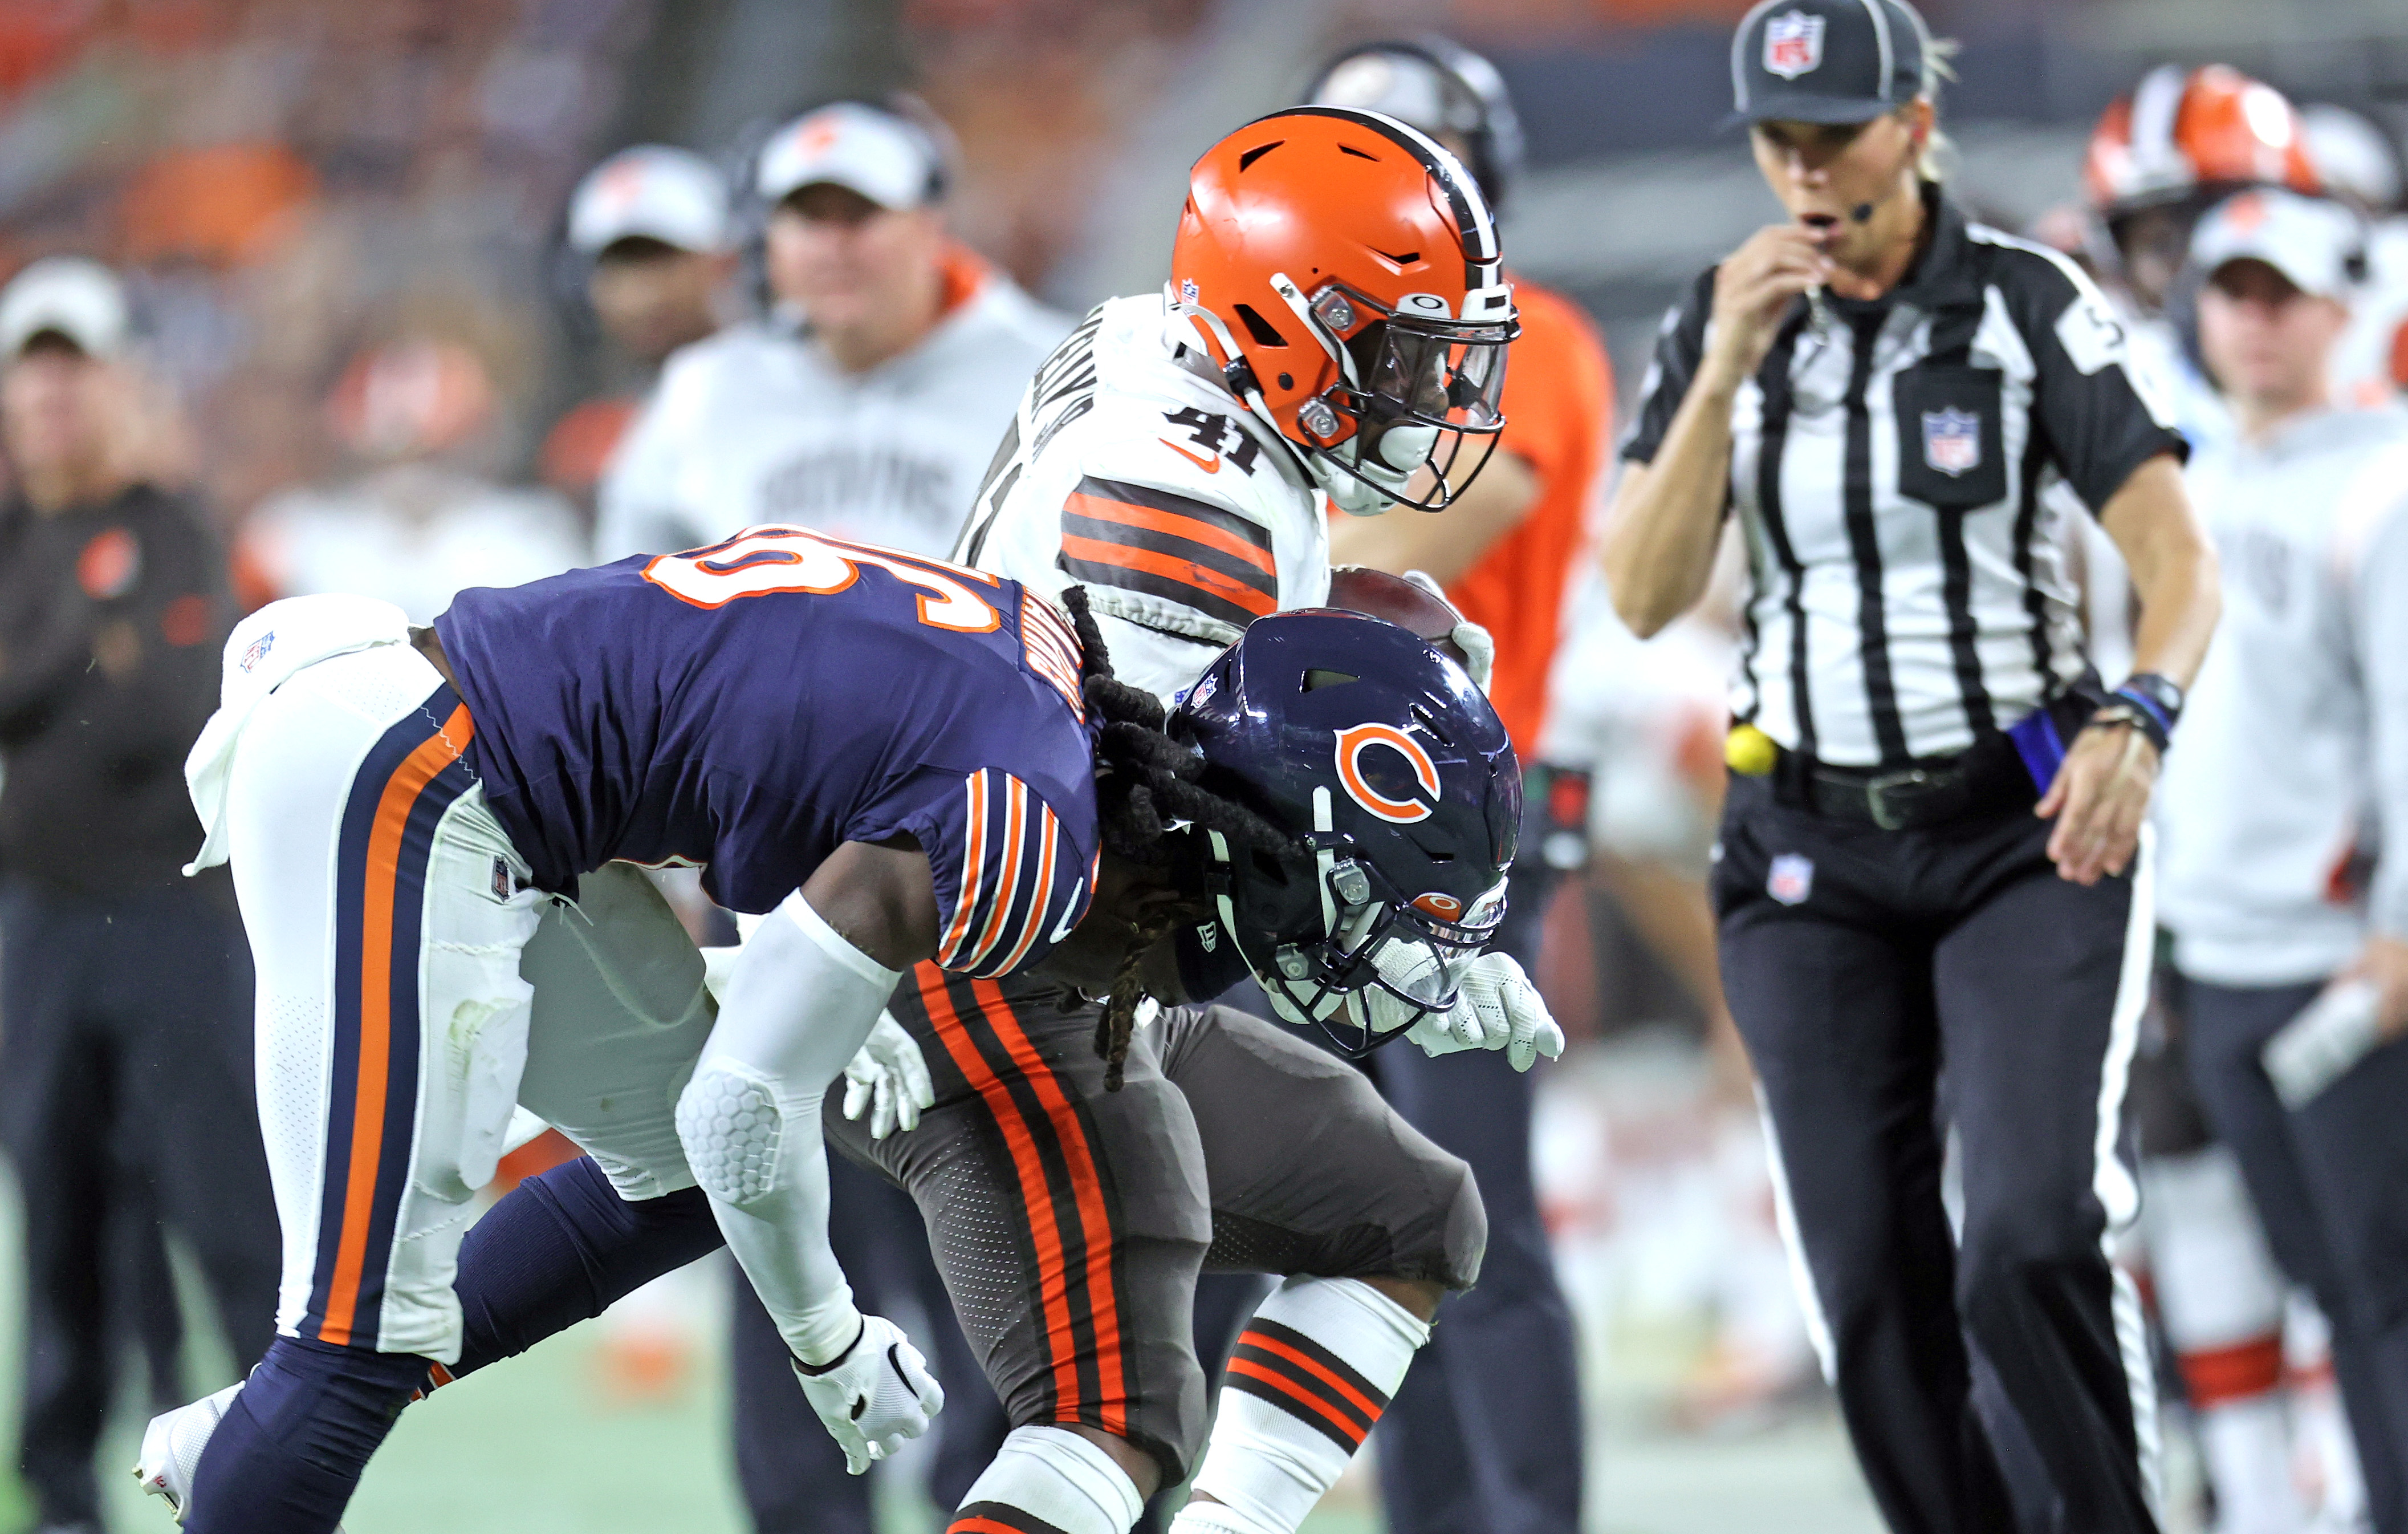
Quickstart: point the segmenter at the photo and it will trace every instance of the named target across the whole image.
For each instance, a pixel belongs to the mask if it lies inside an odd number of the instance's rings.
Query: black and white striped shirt
[[[1747,536],[1753,580],[1731,710],[1787,747],[1835,765],[1888,765],[1953,754],[2014,721],[2078,678],[2086,667],[2075,592],[2060,557],[2059,483],[2096,513],[2148,456],[2186,451],[2128,363],[2125,333],[2094,284],[2059,254],[1976,224],[1927,187],[1933,238],[1904,282],[1878,301],[1827,300],[1825,323],[1801,299],[1734,405],[1730,494]],[[1623,456],[1652,461],[1704,355],[1714,283],[1711,268],[1667,317],[1645,384],[1641,416]]]

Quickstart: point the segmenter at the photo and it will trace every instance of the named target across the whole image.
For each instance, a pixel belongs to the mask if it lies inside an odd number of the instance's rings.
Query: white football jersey
[[[781,318],[739,323],[675,354],[600,485],[596,552],[601,560],[697,547],[759,522],[792,522],[853,540],[939,556],[952,547],[1015,401],[1032,372],[1071,324],[1067,316],[1041,307],[1001,275],[991,273],[917,347],[863,374],[846,374],[802,331]]]
[[[1027,386],[953,557],[1056,597],[1069,584],[1085,586],[1119,678],[1168,697],[1187,686],[1255,616],[1326,602],[1330,581],[1325,495],[1305,477],[1289,446],[1221,385],[1185,320],[1173,320],[1159,294],[1111,299],[1094,310],[1049,357]]]

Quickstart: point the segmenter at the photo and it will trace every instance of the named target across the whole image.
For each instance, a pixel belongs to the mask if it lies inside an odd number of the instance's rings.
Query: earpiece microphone
[[[1852,208],[1850,215],[1853,221],[1860,224],[1870,222],[1875,210],[1875,203],[1869,201],[1860,203]]]

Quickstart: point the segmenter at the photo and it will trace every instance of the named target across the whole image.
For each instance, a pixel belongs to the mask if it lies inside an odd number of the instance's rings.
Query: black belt
[[[1894,831],[1920,830],[2029,808],[2038,802],[2037,790],[2013,743],[2004,735],[1991,735],[1962,753],[1890,767],[1854,767],[1825,763],[1784,749],[1770,777],[1777,802],[1828,818]]]

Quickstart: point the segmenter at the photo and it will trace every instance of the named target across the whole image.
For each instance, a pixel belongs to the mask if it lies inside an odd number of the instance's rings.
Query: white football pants
[[[695,1185],[675,1133],[674,1108],[714,1020],[698,951],[641,871],[620,863],[584,876],[575,904],[524,887],[529,869],[491,813],[462,756],[473,728],[456,694],[411,646],[389,644],[307,665],[280,685],[242,725],[228,782],[226,814],[233,873],[257,966],[258,1098],[284,1241],[279,1330],[337,1344],[457,1361],[463,1332],[453,1277],[475,1192],[490,1180],[519,1102],[594,1155],[625,1198],[651,1198]]]

